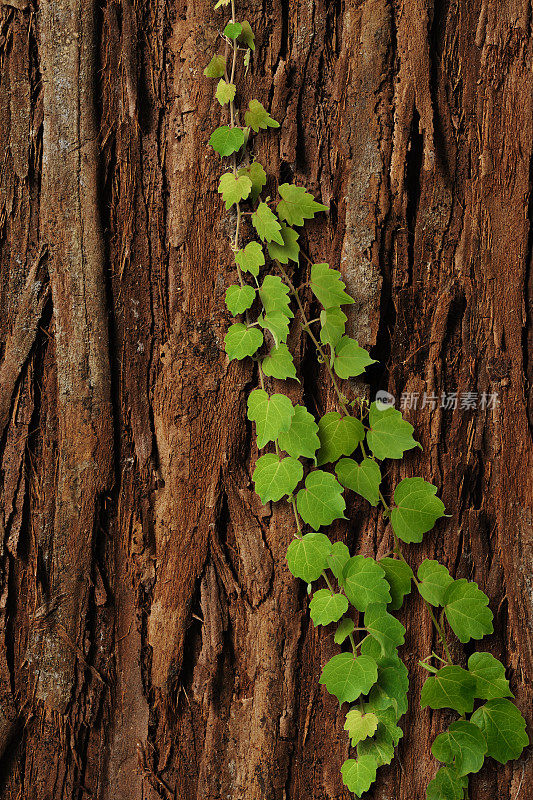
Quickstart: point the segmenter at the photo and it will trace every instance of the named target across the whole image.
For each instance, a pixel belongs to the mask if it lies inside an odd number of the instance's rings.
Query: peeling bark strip
[[[38,675],[37,696],[57,710],[64,710],[70,700],[76,655],[83,650],[84,617],[89,591],[92,534],[100,494],[110,485],[113,439],[110,403],[110,382],[103,246],[98,210],[98,166],[97,129],[93,92],[96,80],[95,43],[96,3],[77,0],[41,3],[39,17],[40,50],[44,92],[42,179],[42,238],[48,248],[56,351],[59,436],[57,451],[57,484],[51,561],[45,565],[50,589],[35,617],[31,657]]]

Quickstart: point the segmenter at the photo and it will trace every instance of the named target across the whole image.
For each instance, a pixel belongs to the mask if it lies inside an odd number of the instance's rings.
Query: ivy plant
[[[256,38],[248,21],[237,19],[234,0],[218,0],[215,6],[226,13],[221,37],[225,52],[214,54],[203,73],[216,81],[214,93],[225,118],[208,140],[223,162],[218,190],[234,224],[230,247],[234,255],[237,282],[226,289],[226,307],[236,319],[224,337],[228,359],[252,359],[256,365],[259,385],[248,397],[248,419],[254,424],[258,450],[264,450],[256,462],[252,480],[262,503],[288,502],[294,515],[294,537],[287,550],[287,565],[292,574],[308,584],[310,616],[315,626],[330,626],[340,651],[323,666],[320,681],[345,710],[345,729],[353,752],[340,768],[345,785],[358,798],[371,787],[380,766],[390,763],[403,732],[399,724],[407,709],[409,680],[399,649],[404,645],[405,629],[395,615],[415,587],[436,631],[440,649],[418,662],[428,673],[421,693],[420,706],[453,711],[458,717],[433,741],[432,754],[441,765],[427,788],[427,800],[462,800],[468,796],[468,776],[480,770],[487,756],[503,764],[518,757],[528,742],[523,718],[513,701],[503,664],[487,652],[473,652],[465,668],[453,660],[448,637],[452,632],[463,645],[493,632],[489,599],[474,582],[453,578],[444,565],[427,558],[415,573],[407,561],[404,544],[420,543],[446,511],[435,486],[418,476],[401,480],[386,499],[381,490],[384,460],[402,459],[405,453],[419,447],[413,428],[396,409],[360,398],[349,401],[342,382],[361,375],[374,360],[345,330],[347,308],[353,303],[339,270],[326,263],[314,263],[304,255],[308,289],[319,309],[316,319],[308,319],[300,291],[289,276],[300,276],[301,234],[305,222],[328,210],[302,186],[284,182],[277,187],[278,199],[262,195],[266,182],[265,167],[252,157],[254,137],[280,127],[260,99],[251,99],[242,115],[237,107],[238,81],[247,81]],[[295,405],[284,393],[270,391],[270,379],[296,381],[298,377],[288,342],[291,323],[296,314],[331,382],[339,408],[316,418],[304,405]],[[351,491],[381,511],[391,528],[393,551],[383,559],[351,554],[343,542],[332,542],[325,531],[336,520],[345,519],[346,495]],[[243,242],[243,218],[245,214],[256,237]]]

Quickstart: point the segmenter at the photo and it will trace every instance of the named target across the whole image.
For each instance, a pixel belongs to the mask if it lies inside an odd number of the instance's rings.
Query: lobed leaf
[[[338,622],[348,609],[348,601],[345,595],[339,593],[335,593],[328,589],[320,589],[314,593],[310,603],[310,614],[315,626],[322,625],[327,625],[333,622]]]
[[[282,458],[276,454],[267,454],[262,456],[257,460],[255,469],[252,478],[255,484],[255,489],[263,504],[269,501],[279,501],[283,496],[292,495],[297,485],[303,477],[303,466],[298,460],[291,457]]]
[[[236,93],[236,86],[222,78],[218,84],[215,93],[215,97],[222,107],[234,100]]]
[[[462,715],[473,710],[476,682],[471,674],[457,665],[445,665],[435,675],[427,678],[423,686],[421,694],[421,708],[428,706],[433,709],[450,708],[455,710]]]
[[[462,643],[468,642],[471,638],[480,640],[483,636],[493,632],[493,615],[488,606],[489,599],[477,586],[474,582],[470,582],[465,579],[454,580],[447,588],[443,598],[443,603],[446,617],[452,629]]]
[[[344,568],[350,557],[349,550],[345,544],[341,542],[337,542],[333,544],[331,553],[329,557],[329,567],[340,585],[344,586],[343,574]]]
[[[251,180],[246,176],[235,177],[231,171],[222,175],[219,184],[218,190],[224,200],[227,211],[233,205],[238,203],[242,200],[246,199],[249,195],[252,187]]]
[[[435,758],[442,762],[453,765],[460,776],[478,772],[482,767],[487,749],[487,744],[480,728],[468,721],[461,720],[451,724],[448,730],[438,735],[434,741],[431,750]]]
[[[246,357],[254,355],[263,342],[263,335],[261,331],[256,328],[248,327],[241,323],[237,323],[230,326],[225,337],[225,350],[230,360],[235,359],[241,360]]]
[[[321,445],[317,457],[318,466],[328,462],[333,462],[343,455],[350,455],[364,438],[364,429],[362,424],[357,418],[346,416],[342,418],[339,412],[327,412],[318,422],[318,434]]]
[[[343,458],[336,465],[335,470],[338,479],[343,486],[356,492],[370,502],[372,506],[377,506],[379,501],[379,488],[381,480],[381,474],[380,469],[377,463],[371,459],[366,458],[359,464],[353,460],[348,458]]]
[[[238,175],[245,175],[251,180],[252,184],[250,199],[255,202],[265,185],[267,180],[265,171],[262,165],[258,161],[253,161],[251,165],[238,169]]]
[[[289,430],[294,412],[294,408],[289,398],[282,394],[274,394],[270,396],[262,389],[256,389],[249,394],[248,401],[248,418],[256,423],[258,449],[262,449],[268,442],[276,440],[280,432]]]
[[[450,575],[448,570],[445,566],[434,560],[424,559],[418,570],[418,576],[419,582],[418,589],[423,598],[429,603],[434,606],[442,606],[447,588],[453,583],[453,579]]]
[[[317,434],[318,426],[313,415],[309,413],[306,408],[300,405],[296,405],[294,414],[292,418],[290,428],[285,432],[280,432],[278,439],[279,447],[290,455],[297,458],[302,457],[314,458],[316,451],[320,445],[320,441]]]
[[[347,713],[344,728],[347,732],[351,742],[352,747],[356,747],[358,743],[374,734],[377,729],[379,721],[377,715],[371,712],[367,713],[363,713],[360,709],[353,708]]]
[[[259,236],[262,241],[272,242],[273,241],[281,245],[285,244],[281,235],[281,226],[276,217],[269,207],[265,202],[261,202],[258,206],[257,210],[252,214],[251,221]]]
[[[508,681],[505,676],[505,668],[503,664],[489,653],[481,652],[477,652],[472,654],[468,660],[468,671],[473,675],[476,680],[475,697],[488,700],[509,697],[513,697]]]
[[[244,132],[239,128],[231,128],[226,125],[218,128],[212,133],[208,143],[222,156],[228,156],[241,149],[244,143]]]
[[[318,579],[327,566],[327,559],[331,549],[331,543],[326,535],[319,533],[311,532],[300,538],[293,540],[289,546],[286,557],[289,569],[295,578],[300,578],[308,583]]]
[[[231,314],[234,316],[241,314],[252,306],[255,298],[255,291],[253,287],[246,285],[245,286],[231,285],[226,291],[225,299],[226,305]]]
[[[403,419],[400,411],[390,407],[380,410],[375,402],[370,405],[369,419],[370,429],[367,434],[368,444],[374,456],[380,460],[388,458],[397,459],[402,458],[404,452],[420,445],[415,441],[412,435],[414,429],[411,424]]]
[[[432,528],[437,520],[444,515],[444,505],[440,499],[435,497],[436,487],[419,477],[403,479],[398,485],[394,493],[394,500],[397,506],[391,510],[391,524],[397,536],[403,541],[408,543],[415,542],[421,542],[424,534]]]
[[[285,221],[292,226],[302,226],[305,219],[312,219],[317,212],[323,210],[328,210],[327,207],[315,201],[313,197],[302,187],[296,186],[292,184],[285,183],[280,185],[278,190],[281,198],[277,206],[277,213],[280,219]]]
[[[283,264],[288,264],[289,260],[298,263],[300,250],[298,242],[299,235],[297,231],[283,223],[281,225],[281,236],[283,240],[283,245],[272,241],[268,245],[268,249],[271,259],[276,260]]]
[[[218,78],[222,77],[225,73],[226,67],[226,59],[221,55],[216,55],[211,58],[209,64],[205,68],[203,73],[206,77],[213,78]]]
[[[320,322],[321,324],[320,339],[323,344],[328,344],[333,347],[337,345],[344,335],[347,318],[341,308],[335,307],[322,309],[320,313]]]
[[[403,604],[403,599],[411,590],[411,582],[414,576],[411,568],[404,560],[385,557],[377,561],[385,573],[385,578],[389,586],[392,600],[388,607],[392,610],[399,610]]]
[[[386,604],[392,602],[388,584],[385,578],[385,572],[373,558],[358,555],[349,559],[344,569],[343,576],[343,585],[348,598],[358,611],[365,611],[372,603],[382,603]]]
[[[248,21],[244,21],[240,24],[242,25],[242,30],[239,35],[237,39],[238,43],[246,45],[253,53],[255,50],[255,37],[252,29]]]
[[[265,259],[261,244],[253,240],[235,254],[235,260],[239,267],[245,272],[249,272],[256,278],[259,274],[259,268],[265,264]]]
[[[312,264],[310,286],[312,291],[324,308],[329,310],[334,307],[338,307],[345,304],[354,304],[354,299],[344,291],[345,285],[338,270],[331,269],[327,263]]]
[[[296,500],[297,504],[297,509],[304,522],[308,523],[312,528],[317,529],[322,526],[331,524],[333,520],[343,518],[345,507],[345,503],[342,493],[342,488],[332,474],[319,470],[314,470],[308,474],[305,483],[305,487],[298,492]]]
[[[280,343],[278,346],[273,348],[268,355],[262,362],[262,369],[265,375],[283,380],[290,378],[297,380],[296,371],[292,355],[285,343]]]
[[[426,796],[426,800],[463,800],[464,794],[464,789],[467,785],[467,779],[460,776],[454,768],[450,767],[442,767],[437,773],[434,779],[428,784]]]
[[[242,24],[238,22],[228,22],[225,27],[223,33],[228,39],[234,40],[238,38],[241,34],[243,30]]]
[[[470,719],[471,723],[479,727],[483,734],[487,744],[487,754],[502,764],[506,764],[510,760],[517,759],[521,754],[523,749],[530,743],[525,730],[526,723],[517,707],[508,700],[502,698],[490,700],[475,711]]]
[[[355,701],[360,695],[368,693],[377,679],[377,664],[373,659],[367,656],[355,656],[350,653],[342,653],[330,659],[323,669],[319,683],[325,685],[329,693],[337,697],[340,704]]]
[[[379,603],[373,603],[368,606],[364,615],[364,626],[368,632],[380,645],[382,655],[386,657],[393,656],[397,647],[401,646],[404,643],[405,629],[399,620],[387,612],[385,604]]]
[[[267,129],[268,127],[279,128],[279,123],[271,117],[262,104],[257,99],[253,99],[249,101],[249,106],[244,116],[245,124],[257,133],[261,129]]]
[[[376,711],[379,715],[389,707],[394,707],[396,720],[406,713],[408,705],[407,696],[409,685],[408,671],[404,664],[398,656],[396,655],[391,657],[378,659],[378,677],[376,683],[370,691],[368,707]]]
[[[361,757],[368,755],[372,756],[376,761],[377,767],[391,763],[394,756],[394,745],[384,726],[379,725],[376,733],[374,736],[363,741],[358,745],[357,750],[358,756]]]
[[[366,754],[360,756],[357,760],[353,759],[346,760],[341,767],[341,771],[344,783],[350,791],[359,797],[370,788],[371,784],[375,781],[377,768],[376,760],[372,754]]]
[[[360,347],[356,341],[347,336],[343,336],[335,347],[335,355],[333,361],[333,368],[338,377],[342,379],[346,379],[359,376],[365,371],[366,367],[375,362],[370,356],[367,351]]]

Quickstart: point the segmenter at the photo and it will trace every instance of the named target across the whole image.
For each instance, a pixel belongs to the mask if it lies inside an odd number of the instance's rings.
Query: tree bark
[[[125,800],[241,800],[348,800],[339,772],[348,747],[336,701],[317,683],[321,667],[335,649],[332,638],[309,622],[305,588],[289,574],[283,558],[293,534],[291,514],[282,507],[261,506],[250,479],[257,452],[245,414],[247,394],[259,380],[250,364],[227,363],[222,343],[228,322],[223,293],[235,275],[226,235],[232,227],[216,193],[221,163],[206,141],[224,116],[202,71],[219,42],[223,16],[203,0],[121,2],[4,0],[0,8],[0,437],[2,510],[0,524],[0,800]],[[378,389],[419,396],[417,406],[405,411],[425,449],[388,468],[386,484],[417,473],[436,484],[450,514],[420,545],[410,546],[411,563],[437,556],[455,576],[475,579],[490,597],[496,632],[483,643],[507,665],[512,688],[531,729],[532,685],[532,381],[533,373],[531,185],[533,146],[533,32],[530,0],[363,0],[249,1],[244,12],[258,38],[250,76],[240,89],[240,103],[257,96],[282,123],[280,133],[258,138],[256,155],[266,166],[272,195],[276,176],[307,186],[331,211],[306,229],[306,247],[312,258],[339,267],[356,302],[350,310],[350,330],[380,363],[366,383],[351,387],[370,396]],[[420,708],[419,693],[425,675],[416,662],[432,649],[432,626],[415,598],[401,617],[409,632],[402,652],[410,671],[411,695],[397,759],[379,772],[374,800],[422,798],[436,767],[429,745],[449,718]],[[471,780],[471,800],[533,797],[532,759],[529,752],[503,768],[491,763]],[[392,542],[384,521],[362,501],[350,506],[350,521],[333,529],[354,553],[385,555]],[[302,385],[292,395],[322,413],[336,407],[300,329],[291,334]],[[460,408],[464,392],[478,393],[477,409]],[[458,392],[458,408],[441,408],[441,395]],[[303,263],[294,279],[306,283]],[[493,408],[479,400],[497,394]]]

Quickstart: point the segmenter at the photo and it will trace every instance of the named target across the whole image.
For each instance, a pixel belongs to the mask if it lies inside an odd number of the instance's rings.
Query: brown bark
[[[331,637],[309,624],[305,588],[290,577],[283,560],[293,529],[286,509],[260,505],[250,480],[256,452],[245,418],[246,395],[258,381],[251,366],[226,362],[224,289],[235,277],[226,238],[230,227],[216,190],[221,164],[206,142],[222,114],[201,71],[218,43],[222,17],[198,0],[161,3],[3,0],[0,10],[0,444],[3,514],[0,518],[0,798],[136,800],[143,798],[286,800],[348,798],[338,771],[348,748],[336,702],[318,684],[319,670],[334,649]],[[532,471],[530,386],[533,369],[531,214],[533,42],[530,0],[475,1],[369,0],[251,3],[244,12],[258,35],[251,82],[242,88],[243,103],[253,93],[283,122],[281,131],[258,139],[256,154],[270,174],[304,184],[330,207],[330,214],[307,227],[307,248],[313,258],[340,267],[355,299],[350,328],[381,364],[361,391],[388,388],[392,393],[497,392],[500,405],[474,411],[420,408],[406,412],[425,449],[388,469],[387,482],[418,473],[435,483],[452,516],[409,553],[413,564],[435,555],[456,575],[475,579],[490,596],[496,632],[483,643],[506,663],[520,710],[529,714],[532,696]],[[409,631],[403,654],[411,674],[411,701],[397,760],[380,771],[373,798],[421,799],[436,767],[428,748],[448,717],[419,708],[422,675],[416,661],[432,647],[432,629],[416,599],[402,617]],[[505,768],[489,765],[472,780],[472,800],[533,796],[529,751]],[[352,503],[349,523],[334,530],[356,552],[383,554],[390,548],[389,530],[368,505]],[[297,328],[292,339],[302,379],[299,397],[322,411],[335,406]]]

